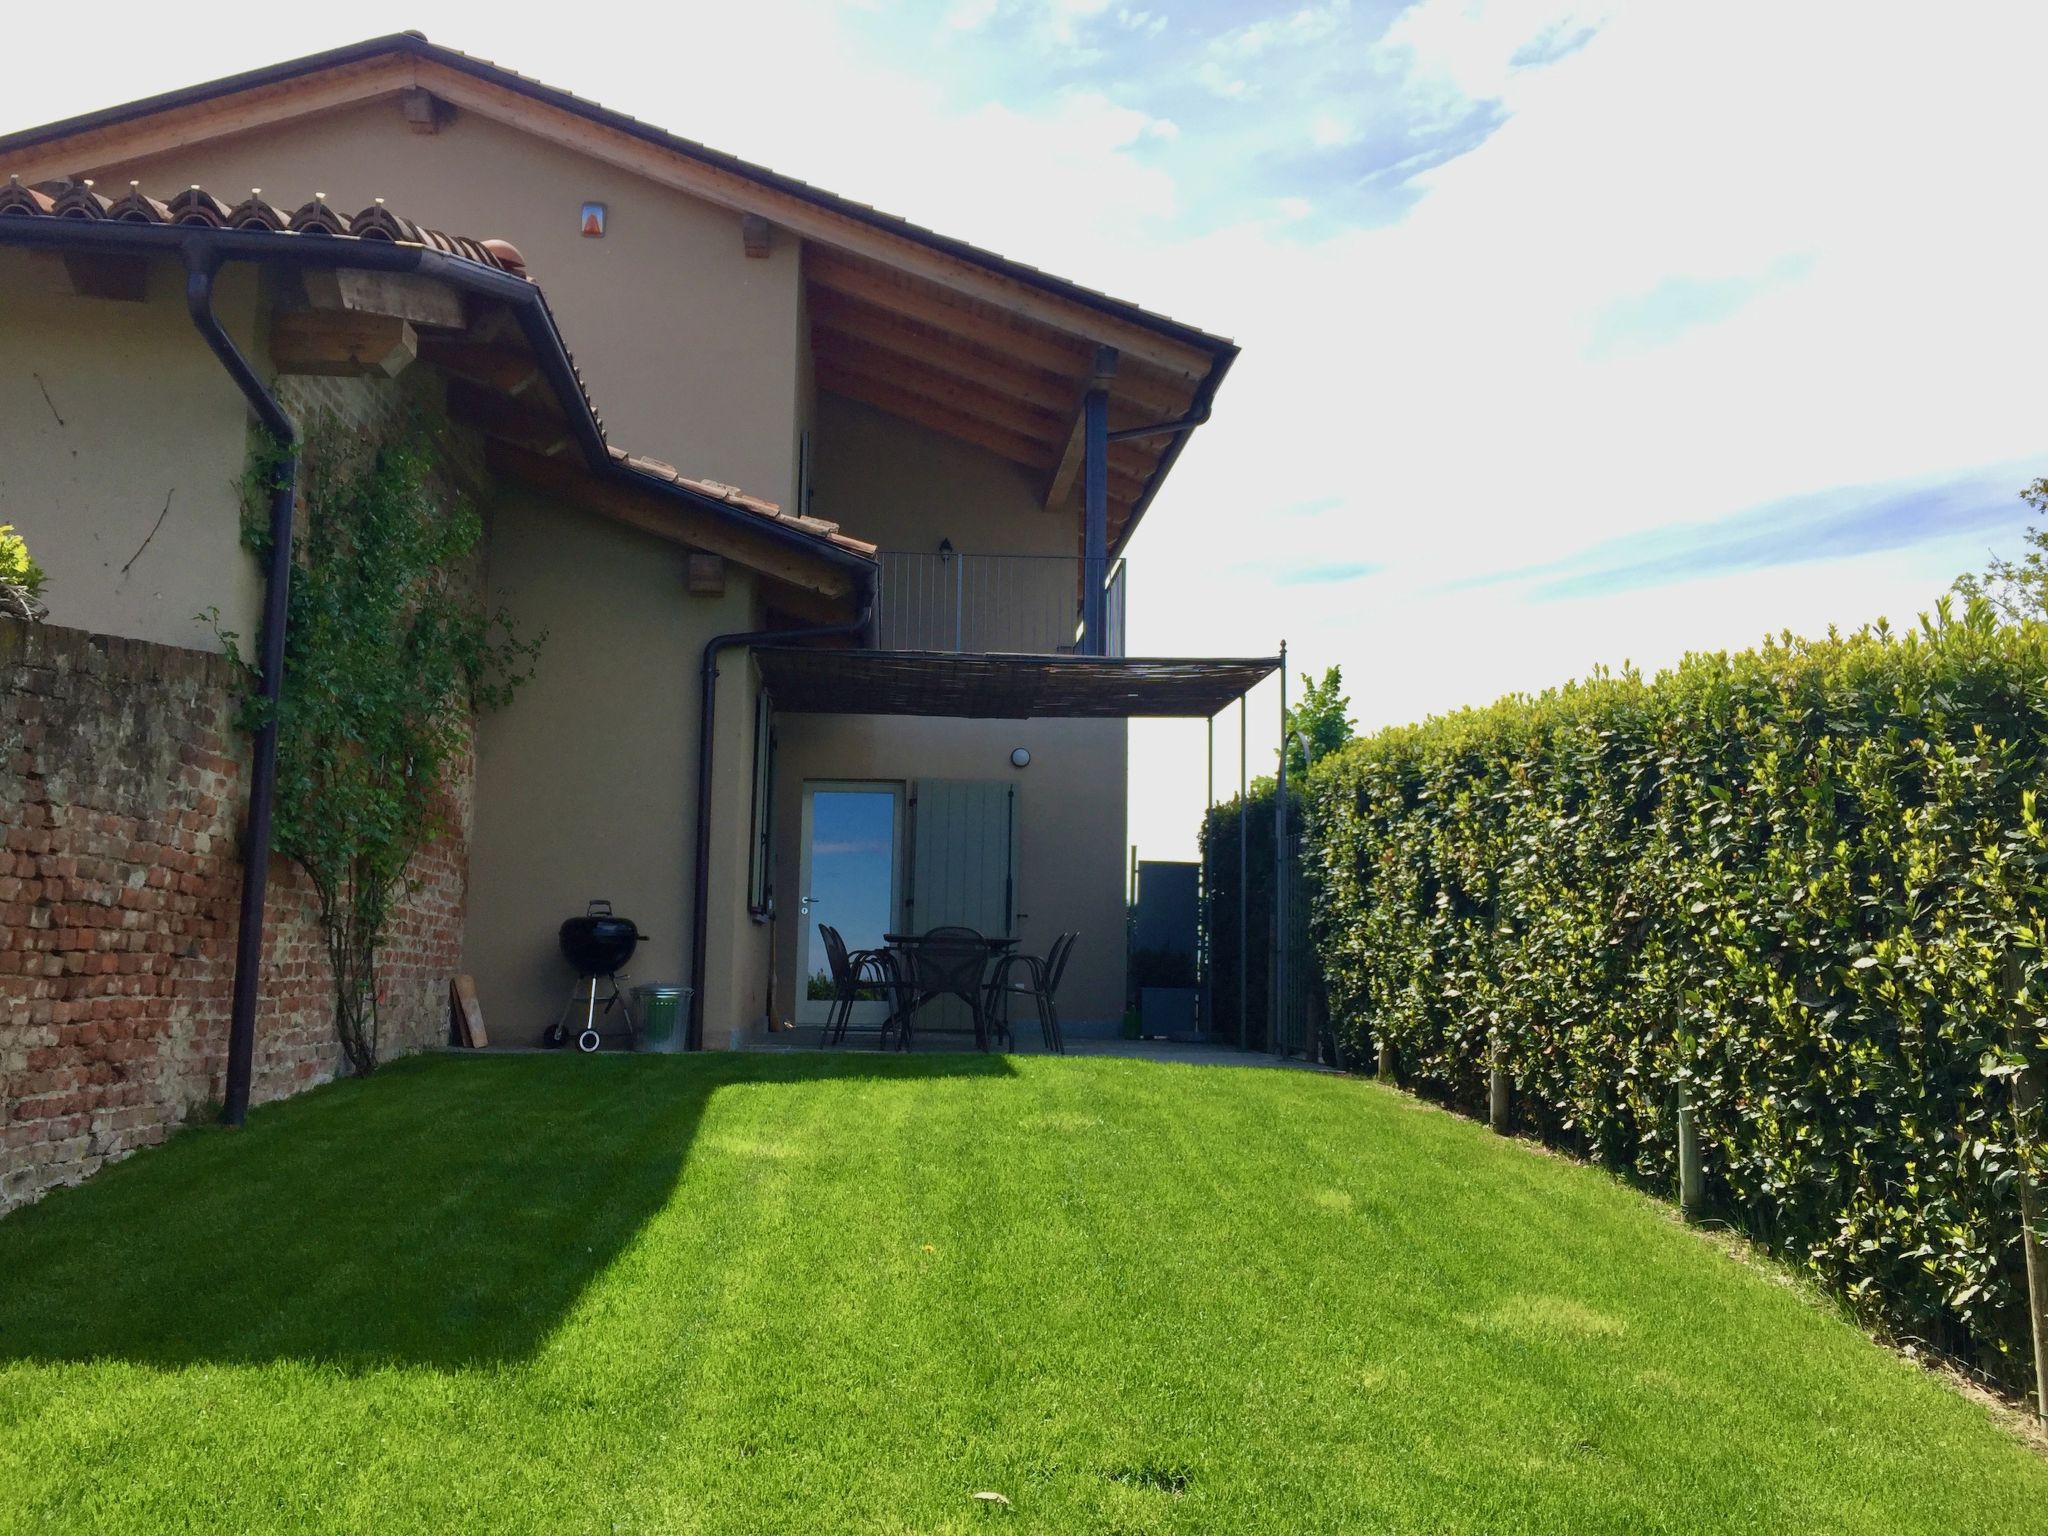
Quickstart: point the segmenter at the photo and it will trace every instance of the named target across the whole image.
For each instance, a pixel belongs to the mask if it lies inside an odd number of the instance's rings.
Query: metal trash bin
[[[688,987],[658,984],[636,986],[634,995],[638,1024],[637,1049],[645,1052],[676,1053],[683,1051],[685,1040],[685,1023],[691,991]]]

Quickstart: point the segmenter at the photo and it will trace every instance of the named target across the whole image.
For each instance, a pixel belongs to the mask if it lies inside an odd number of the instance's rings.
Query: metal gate
[[[1271,971],[1272,1000],[1269,1005],[1270,1030],[1269,1049],[1280,1055],[1300,1055],[1313,1059],[1317,1054],[1315,1007],[1315,959],[1310,928],[1310,899],[1301,857],[1303,838],[1298,805],[1288,805],[1275,874],[1274,964]]]
[[[1214,783],[1215,745],[1212,719],[1208,747],[1209,809],[1202,838],[1200,968],[1204,1026],[1213,1038],[1250,1049],[1317,1060],[1327,1053],[1323,990],[1310,928],[1311,902],[1302,856],[1304,804],[1288,782],[1286,746],[1298,740],[1305,762],[1313,760],[1307,737],[1290,730],[1287,700],[1286,646],[1283,641],[1278,666],[1282,753],[1270,811],[1254,813],[1250,792],[1247,700],[1239,698],[1239,785],[1233,813],[1219,819]]]

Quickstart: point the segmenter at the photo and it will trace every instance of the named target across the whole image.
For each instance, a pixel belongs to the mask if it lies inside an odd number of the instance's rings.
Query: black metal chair
[[[833,997],[819,1041],[820,1048],[845,1042],[852,1008],[864,987],[879,987],[890,1002],[890,1011],[878,1027],[878,1048],[886,1048],[889,1031],[897,1009],[900,980],[892,957],[883,950],[849,951],[840,933],[830,925],[819,924],[819,932],[825,946]]]
[[[1030,997],[1037,1008],[1045,1047],[1056,1054],[1064,1054],[1064,1043],[1057,1011],[1056,994],[1071,951],[1078,938],[1077,932],[1059,935],[1044,958],[1019,953],[1001,957],[986,985],[987,1010],[998,1019],[1005,1038],[1011,1036],[1007,1017],[1011,997]],[[1021,971],[1023,978],[1021,982],[1013,978]]]
[[[927,931],[905,950],[909,967],[909,997],[900,1017],[899,1045],[907,1051],[912,1046],[911,1014],[925,1003],[941,996],[956,997],[970,1008],[977,1044],[986,1047],[988,1036],[984,981],[988,966],[989,945],[978,931],[960,926],[942,926]]]

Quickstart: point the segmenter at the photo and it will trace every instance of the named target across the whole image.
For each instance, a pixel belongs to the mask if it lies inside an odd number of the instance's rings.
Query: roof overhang
[[[733,558],[789,589],[836,603],[855,601],[873,585],[872,548],[843,538],[832,525],[778,515],[766,504],[715,495],[655,461],[635,459],[611,449],[540,288],[522,276],[421,243],[345,235],[309,235],[266,230],[0,213],[0,245],[177,259],[188,267],[232,262],[422,274],[476,299],[506,306],[543,378],[567,442],[558,456],[533,453],[492,441],[491,467],[671,541]]]
[[[1281,658],[1112,658],[1060,655],[968,654],[765,646],[753,651],[776,710],[787,713],[862,714],[986,719],[1075,718],[1211,718],[1280,668]]]
[[[765,218],[803,240],[818,385],[997,454],[1034,476],[1048,510],[1077,517],[1082,398],[1097,379],[1098,348],[1114,348],[1119,361],[1106,382],[1111,432],[1183,422],[1183,429],[1113,441],[1108,462],[1108,536],[1113,549],[1123,549],[1238,353],[1221,337],[735,157],[410,32],[369,40],[0,137],[0,176],[15,171],[24,181],[110,174],[200,141],[259,131],[280,122],[413,91],[541,137],[720,207]]]

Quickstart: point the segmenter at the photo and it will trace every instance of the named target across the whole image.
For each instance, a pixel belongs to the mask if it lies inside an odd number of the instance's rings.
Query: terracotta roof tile
[[[53,199],[48,195],[35,189],[23,186],[17,177],[10,177],[8,184],[0,189],[0,216],[14,215],[19,216],[49,215],[52,211]]]
[[[138,182],[131,182],[127,193],[113,202],[108,209],[108,216],[120,221],[151,223],[171,223],[169,209],[166,205],[142,194]]]
[[[165,202],[146,195],[135,181],[115,202],[99,194],[90,181],[23,186],[15,176],[0,188],[0,215],[36,215],[249,229],[378,240],[421,245],[524,278],[524,264],[515,248],[502,241],[484,242],[421,228],[391,213],[381,200],[351,216],[341,214],[319,194],[289,213],[264,198],[260,187],[232,206],[195,183]]]
[[[176,195],[165,205],[169,221],[175,224],[214,227],[225,227],[231,210],[220,201],[195,184]]]
[[[93,182],[88,181],[68,183],[54,195],[50,211],[55,217],[97,220],[107,218],[110,202],[93,190]]]
[[[771,521],[798,529],[812,536],[859,554],[872,555],[878,546],[844,535],[836,523],[783,512],[777,503],[748,494],[736,487],[717,481],[698,479],[681,474],[674,466],[655,458],[631,455],[613,446],[610,451],[615,461],[635,473],[675,485]]]

